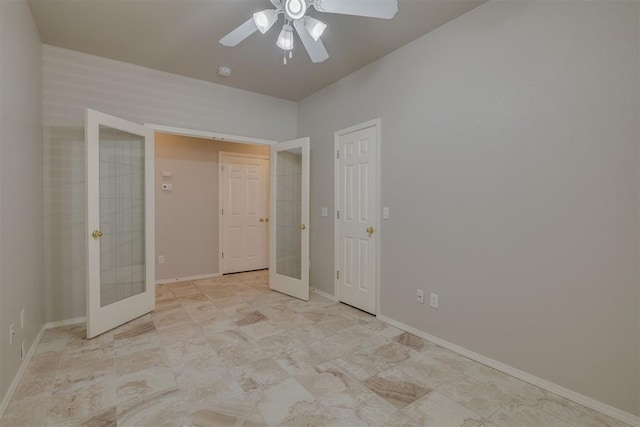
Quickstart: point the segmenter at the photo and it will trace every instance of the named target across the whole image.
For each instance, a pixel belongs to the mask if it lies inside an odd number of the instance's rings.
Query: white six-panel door
[[[377,285],[377,268],[378,180],[378,125],[371,125],[357,130],[347,130],[336,134],[338,179],[336,189],[337,207],[336,230],[337,276],[338,300],[373,314],[376,312]]]
[[[222,202],[221,211],[222,217],[222,273],[230,273],[262,269],[268,268],[269,216],[269,161],[267,156],[221,153],[220,160],[222,171]]]

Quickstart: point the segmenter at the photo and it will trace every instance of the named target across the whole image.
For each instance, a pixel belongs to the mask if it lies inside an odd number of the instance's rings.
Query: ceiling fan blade
[[[313,4],[315,9],[321,12],[343,14],[377,18],[390,19],[394,17],[398,10],[398,4],[397,0],[314,0]]]
[[[224,37],[219,41],[222,45],[231,47],[235,46],[258,30],[258,27],[256,26],[253,18],[251,18],[232,31]]]
[[[319,63],[324,61],[329,58],[329,55],[321,40],[315,41],[311,36],[305,27],[304,20],[295,20],[293,24],[307,52],[313,63]]]

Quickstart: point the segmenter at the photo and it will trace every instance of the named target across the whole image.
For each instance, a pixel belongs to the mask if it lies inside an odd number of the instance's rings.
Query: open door
[[[270,194],[271,218],[269,280],[271,289],[307,301],[309,297],[309,163],[310,159],[309,138],[304,138],[271,146],[271,187]]]
[[[87,338],[92,338],[153,310],[155,306],[154,221],[154,188],[153,184],[154,162],[154,133],[149,128],[92,110],[87,110],[85,123],[87,230],[86,264],[87,272]]]

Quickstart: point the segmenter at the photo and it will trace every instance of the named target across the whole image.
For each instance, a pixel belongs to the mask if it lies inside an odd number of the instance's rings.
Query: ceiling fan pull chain
[[[287,60],[286,53],[285,51],[283,58],[283,64],[286,65],[287,65]]]

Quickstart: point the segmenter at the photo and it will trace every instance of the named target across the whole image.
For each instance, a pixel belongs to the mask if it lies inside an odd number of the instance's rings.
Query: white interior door
[[[309,152],[309,137],[273,145],[271,150],[271,241],[269,281],[271,289],[305,300],[309,300]]]
[[[268,268],[269,204],[269,161],[266,156],[248,155],[232,155],[224,153],[221,157],[222,179],[222,251],[221,255],[222,267],[222,273],[230,273],[262,269]]]
[[[376,312],[377,281],[377,256],[378,192],[378,168],[377,164],[378,136],[378,127],[375,125],[337,134],[337,167],[338,171],[337,188],[337,243],[336,247],[338,300],[373,314]]]
[[[87,337],[92,338],[153,310],[155,306],[154,235],[154,189],[153,184],[154,162],[154,134],[150,128],[91,110],[87,110],[85,126],[87,208],[87,241],[86,255],[87,277]]]

